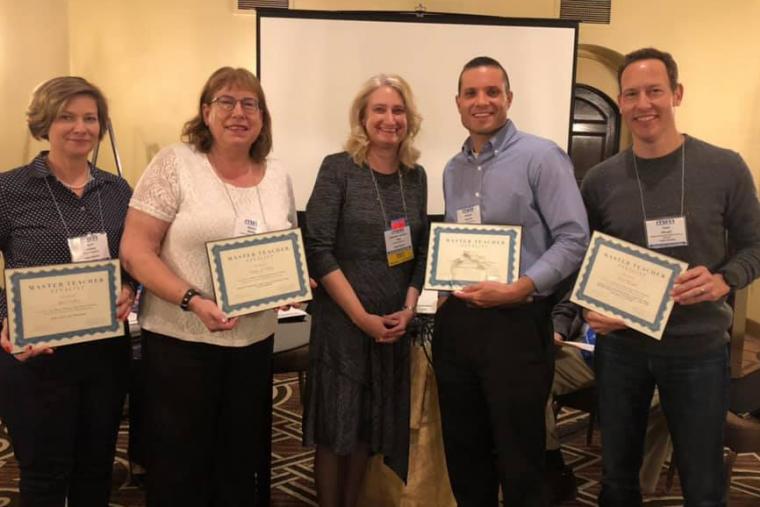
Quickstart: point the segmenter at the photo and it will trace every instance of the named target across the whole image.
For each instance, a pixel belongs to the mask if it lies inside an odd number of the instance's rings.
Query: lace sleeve
[[[163,221],[172,222],[179,208],[180,196],[178,176],[178,160],[175,150],[171,148],[167,148],[158,153],[150,163],[138,181],[129,206],[137,209]]]

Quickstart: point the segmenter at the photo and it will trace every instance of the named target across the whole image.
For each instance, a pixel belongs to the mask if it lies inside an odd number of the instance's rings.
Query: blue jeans
[[[644,441],[651,398],[656,384],[659,390],[661,403],[673,441],[675,458],[687,507],[724,506],[726,493],[723,460],[724,427],[728,401],[729,367],[727,346],[694,356],[681,357],[663,356],[644,352],[626,340],[613,336],[604,336],[597,341],[595,363],[602,441],[603,475],[599,506],[641,506],[642,500],[639,485],[639,471],[642,461]]]

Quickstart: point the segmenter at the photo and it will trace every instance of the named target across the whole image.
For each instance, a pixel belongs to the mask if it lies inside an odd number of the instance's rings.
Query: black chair
[[[593,434],[597,417],[597,399],[596,389],[594,385],[570,393],[559,395],[554,397],[554,403],[555,419],[562,407],[567,407],[589,413],[589,418],[586,436],[586,445],[590,446],[593,439]]]

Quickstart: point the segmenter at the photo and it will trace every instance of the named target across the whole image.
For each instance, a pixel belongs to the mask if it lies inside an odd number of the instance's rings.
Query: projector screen
[[[570,133],[577,39],[577,23],[557,20],[533,20],[442,14],[426,14],[422,17],[408,13],[295,11],[262,9],[257,12],[257,68],[272,116],[274,145],[272,156],[283,161],[293,179],[297,209],[304,210],[322,159],[328,154],[341,151],[349,131],[348,116],[350,105],[362,83],[377,73],[399,74],[410,83],[423,120],[416,144],[422,154],[419,163],[425,167],[428,177],[428,213],[443,214],[442,171],[447,161],[458,152],[467,136],[455,105],[458,75],[465,63],[475,56],[492,56],[507,69],[514,97],[508,115],[520,130],[549,138],[567,151]]]

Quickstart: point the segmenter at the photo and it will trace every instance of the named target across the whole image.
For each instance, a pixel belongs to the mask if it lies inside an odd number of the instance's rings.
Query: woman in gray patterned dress
[[[320,282],[312,304],[311,357],[305,397],[304,444],[316,446],[315,473],[320,506],[354,506],[369,454],[381,453],[388,465],[405,481],[408,466],[410,377],[407,327],[413,316],[424,274],[427,241],[426,178],[423,168],[415,163],[420,153],[412,146],[421,122],[408,84],[399,76],[377,75],[366,82],[355,99],[350,110],[351,132],[344,152],[325,157],[306,210],[306,250],[311,275]]]

